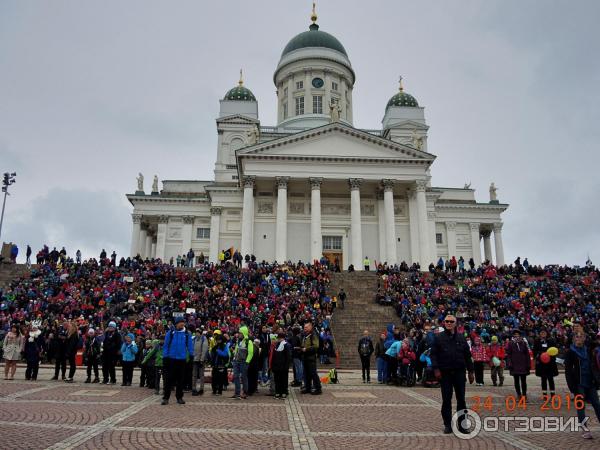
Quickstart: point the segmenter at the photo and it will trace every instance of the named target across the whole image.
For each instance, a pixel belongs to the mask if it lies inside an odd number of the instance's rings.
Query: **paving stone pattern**
[[[185,395],[186,405],[177,405],[174,400],[167,406],[160,405],[160,398],[150,390],[137,387],[108,386],[83,384],[83,372],[78,370],[74,384],[48,381],[51,375],[50,369],[42,369],[37,382],[0,380],[0,446],[3,450],[22,449],[193,449],[203,448],[226,449],[282,449],[301,450],[324,449],[458,449],[506,449],[529,450],[554,449],[598,449],[600,440],[600,427],[594,417],[590,422],[596,440],[584,441],[579,433],[563,432],[517,433],[513,432],[483,433],[470,440],[461,440],[454,436],[442,434],[439,390],[416,387],[409,389],[362,383],[358,372],[341,373],[342,384],[325,386],[322,396],[302,395],[296,388],[285,401],[266,396],[264,387],[257,395],[247,400],[230,400],[231,388],[222,397]],[[468,406],[473,404],[475,396],[493,398],[493,411],[482,410],[482,416],[512,413],[505,411],[504,399],[515,392],[510,384],[500,388],[489,386],[467,388]],[[513,415],[525,416],[557,414],[550,411],[540,412],[539,379],[530,376],[530,404],[527,410],[513,411]],[[575,411],[560,410],[558,414],[569,418]],[[564,393],[566,388],[563,381],[559,380],[557,391]],[[22,377],[24,368],[20,367],[16,377]]]

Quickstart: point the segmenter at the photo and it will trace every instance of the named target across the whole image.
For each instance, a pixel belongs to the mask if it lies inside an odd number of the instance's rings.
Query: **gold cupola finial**
[[[243,72],[241,68],[240,70],[240,78],[238,84],[239,82],[239,86],[242,86],[244,82],[243,81]]]
[[[312,5],[311,21],[315,24],[318,18],[316,11],[316,2],[313,2]]]
[[[402,92],[403,92],[403,78],[400,74],[399,79],[399,91]]]

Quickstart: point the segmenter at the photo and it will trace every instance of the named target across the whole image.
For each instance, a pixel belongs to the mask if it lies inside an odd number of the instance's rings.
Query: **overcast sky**
[[[7,205],[1,240],[17,242],[23,254],[27,242],[36,250],[44,243],[96,255],[102,247],[122,255],[130,249],[131,207],[123,195],[135,191],[137,172],[145,173],[147,191],[155,172],[162,179],[212,179],[217,139],[215,122],[221,97],[236,84],[240,67],[244,68],[246,84],[258,99],[261,124],[273,125],[276,118],[276,99],[272,76],[285,43],[309,26],[310,0],[242,1],[40,1],[0,0],[0,171],[18,172]],[[379,129],[387,100],[396,92],[398,75],[403,74],[406,89],[424,106],[429,129],[429,150],[438,157],[432,169],[433,185],[459,187],[470,181],[479,201],[487,201],[490,181],[497,183],[499,200],[511,204],[504,216],[504,242],[507,261],[527,256],[532,263],[584,264],[588,252],[595,263],[600,263],[600,125],[600,2],[593,0],[367,1],[331,0],[317,2],[320,28],[335,35],[345,46],[357,76],[354,92],[354,126]]]

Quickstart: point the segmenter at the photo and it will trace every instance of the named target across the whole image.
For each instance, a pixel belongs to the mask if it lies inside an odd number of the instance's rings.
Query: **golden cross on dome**
[[[399,79],[399,89],[402,93],[403,89],[403,85],[402,80],[403,82],[403,78],[400,74]]]
[[[316,23],[318,17],[316,11],[316,2],[313,2],[312,5],[311,21],[314,23]]]
[[[241,68],[240,70],[240,74],[239,85],[242,86],[243,84],[243,73]]]

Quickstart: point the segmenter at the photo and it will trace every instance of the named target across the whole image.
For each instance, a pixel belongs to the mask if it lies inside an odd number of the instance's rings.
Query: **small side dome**
[[[229,90],[224,96],[223,100],[242,101],[256,101],[254,94],[247,88],[243,84],[242,72],[240,69],[240,79],[237,86]]]
[[[405,92],[404,91],[402,83],[402,77],[400,77],[400,83],[399,92],[390,98],[386,106],[386,109],[392,106],[403,107],[419,107],[417,100],[411,95]]]

